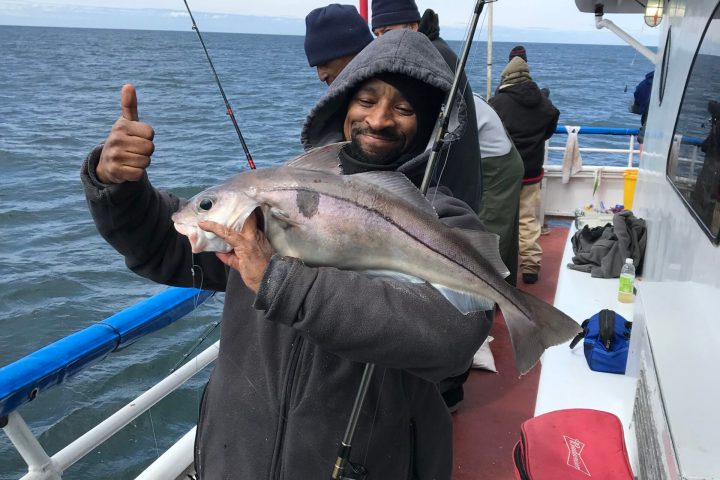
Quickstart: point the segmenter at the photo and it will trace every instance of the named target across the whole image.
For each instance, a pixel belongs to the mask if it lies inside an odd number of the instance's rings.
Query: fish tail
[[[524,376],[537,362],[547,348],[566,342],[575,337],[581,330],[578,323],[560,310],[530,294],[516,289],[514,297],[521,302],[508,301],[500,305],[510,336],[517,367]]]

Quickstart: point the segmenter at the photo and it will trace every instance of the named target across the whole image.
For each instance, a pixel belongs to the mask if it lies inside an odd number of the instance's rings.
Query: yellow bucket
[[[629,168],[624,171],[624,195],[623,204],[625,209],[628,210],[632,209],[637,178],[638,173],[638,169],[634,168]]]

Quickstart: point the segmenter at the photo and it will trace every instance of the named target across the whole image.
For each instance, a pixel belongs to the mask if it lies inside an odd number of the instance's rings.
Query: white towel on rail
[[[563,160],[562,173],[562,183],[565,184],[569,182],[569,178],[581,170],[582,166],[582,161],[578,139],[578,134],[581,127],[579,126],[565,126],[568,136]]]

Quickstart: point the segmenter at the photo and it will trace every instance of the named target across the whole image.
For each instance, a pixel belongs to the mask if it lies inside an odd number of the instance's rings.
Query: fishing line
[[[195,263],[195,255],[193,252],[191,255],[191,266],[192,286],[198,290],[202,290],[204,279],[204,273],[201,266]],[[199,286],[195,283],[196,278],[195,277],[195,268],[199,269],[200,275],[200,282]],[[195,299],[194,307],[197,308],[200,296],[199,292]]]
[[[209,326],[201,335],[195,343],[181,358],[172,368],[169,373],[171,374],[175,372],[185,361],[213,332],[220,324],[222,320],[218,320]]]
[[[196,32],[206,56],[225,104],[227,113],[231,120],[241,144],[248,164],[251,169],[257,169],[242,134],[230,104],[225,93],[215,68],[194,18],[189,7],[187,0],[183,0],[192,22],[192,29]]]
[[[444,157],[440,163],[441,164],[440,171],[436,178],[437,179],[438,186],[443,176],[449,160],[451,151],[453,149],[455,142],[450,142],[447,149],[443,154]],[[462,98],[465,98],[465,94],[470,82],[469,80],[470,76],[468,73],[468,64],[467,62],[464,70],[466,79],[462,87],[461,94]],[[483,30],[487,16],[487,11],[484,11],[480,21],[480,25],[476,32],[474,32],[472,43],[474,43],[475,35],[479,36]],[[437,189],[435,189],[432,198],[430,201],[431,205],[434,205],[437,193]],[[455,66],[455,72],[460,66],[461,60],[458,56]],[[476,49],[474,53],[476,62],[480,55],[479,50]],[[438,165],[435,165],[432,173],[434,178],[437,171]],[[466,37],[471,26],[471,25],[467,25],[465,32]],[[498,0],[493,0],[484,3],[493,3]],[[472,62],[469,63],[472,67]]]
[[[194,353],[197,349],[213,332],[222,321],[218,320],[210,325],[201,335],[192,346],[170,370],[170,374],[174,373],[185,361],[190,355]],[[202,291],[204,279],[204,273],[201,266],[195,263],[195,255],[193,252],[192,257],[191,275],[192,277],[192,287]],[[200,273],[200,284],[196,286],[196,278],[195,271],[196,267]],[[194,309],[198,308],[200,294],[199,292],[195,299]]]
[[[627,94],[628,88],[628,80],[632,72],[629,71],[627,75],[623,92]],[[629,66],[631,69],[634,65],[635,61],[638,51],[634,49],[634,54]]]
[[[155,445],[156,453],[156,458],[160,458],[160,454],[156,435],[154,425],[154,421],[153,423],[151,409],[148,409],[148,413],[151,425],[151,428],[153,435]]]

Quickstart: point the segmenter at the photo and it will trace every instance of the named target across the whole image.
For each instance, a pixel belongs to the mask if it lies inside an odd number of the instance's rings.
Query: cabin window
[[[720,2],[706,28],[703,37],[692,64],[683,97],[670,151],[667,172],[668,178],[708,235],[716,244],[720,238],[720,74],[720,13]]]

